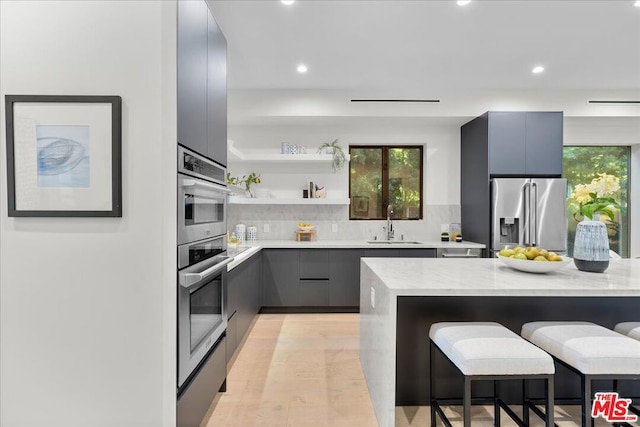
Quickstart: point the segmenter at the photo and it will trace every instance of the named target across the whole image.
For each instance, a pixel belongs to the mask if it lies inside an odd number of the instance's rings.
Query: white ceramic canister
[[[247,238],[248,242],[253,243],[255,243],[257,240],[257,227],[253,226],[251,226],[247,228]]]
[[[243,224],[238,224],[237,226],[236,224],[235,234],[239,241],[244,242],[246,239],[246,226]]]

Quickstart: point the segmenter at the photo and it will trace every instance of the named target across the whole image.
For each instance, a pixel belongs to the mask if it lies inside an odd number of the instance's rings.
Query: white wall
[[[466,119],[426,117],[422,118],[408,117],[298,117],[276,118],[263,117],[229,126],[229,136],[237,150],[279,153],[281,141],[308,146],[308,152],[313,152],[320,143],[338,138],[345,149],[351,144],[424,144],[426,148],[425,157],[425,217],[423,221],[400,221],[396,227],[415,239],[438,239],[440,224],[459,221],[460,187],[460,125]],[[230,209],[230,229],[238,222],[249,223],[259,226],[260,238],[275,239],[289,237],[298,220],[312,220],[317,224],[318,238],[332,239],[368,239],[381,232],[382,222],[368,221],[348,221],[348,209],[337,207],[326,207],[320,212],[305,210],[298,207],[274,207],[268,208],[243,205]],[[564,117],[564,145],[640,145],[640,117]],[[230,161],[229,170],[234,175],[242,175],[251,171],[263,174],[263,183],[257,186],[281,193],[291,188],[295,195],[307,179],[326,185],[330,194],[337,192],[345,197],[348,192],[348,178],[345,171],[335,174],[319,171],[315,168],[293,170],[264,164],[246,164]],[[640,216],[633,206],[640,206],[639,195],[640,179],[637,153],[631,170],[636,172],[631,178],[632,204],[631,230],[640,233]],[[270,234],[261,233],[264,222],[270,224]],[[636,240],[632,234],[632,254],[640,250],[640,245],[633,245]],[[331,224],[339,224],[339,233],[331,233]]]
[[[175,425],[175,122],[175,40],[176,8],[174,2],[146,1],[113,2],[1,1],[0,6],[0,94],[121,95],[123,103],[122,124],[123,168],[123,218],[11,218],[7,217],[6,175],[1,173],[0,234],[0,425],[10,427],[33,426],[147,426],[151,427]],[[0,149],[2,170],[6,164],[6,143],[3,129]],[[5,127],[3,98],[1,128]]]
[[[229,126],[229,136],[235,148],[242,152],[256,151],[278,153],[282,141],[306,146],[309,153],[314,153],[320,144],[337,138],[347,154],[349,145],[393,144],[424,145],[424,186],[425,202],[424,219],[420,221],[404,221],[396,223],[396,235],[404,234],[407,239],[439,239],[440,223],[459,222],[460,184],[460,133],[459,126],[438,122],[419,123],[401,118],[386,118],[368,119],[349,118],[343,121],[308,120],[302,125],[271,125]],[[321,216],[316,215],[319,211],[308,212],[298,206],[264,208],[242,205],[230,210],[229,220],[231,229],[238,222],[250,223],[259,227],[260,238],[274,239],[289,238],[298,221],[313,221],[317,228],[319,239],[370,239],[375,235],[382,237],[383,221],[348,221],[348,208],[340,207],[325,207]],[[307,166],[276,165],[230,161],[228,170],[235,176],[241,176],[252,171],[262,174],[262,183],[255,187],[268,189],[281,197],[300,197],[304,183],[310,180],[328,188],[328,197],[348,198],[348,175],[347,167],[334,174],[329,167]],[[270,234],[261,233],[264,223],[270,223]],[[338,224],[339,233],[331,233],[331,224]]]

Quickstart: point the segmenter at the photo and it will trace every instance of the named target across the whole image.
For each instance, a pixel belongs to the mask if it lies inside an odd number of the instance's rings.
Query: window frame
[[[562,177],[566,179],[569,185],[569,180],[566,173],[564,154],[566,148],[600,148],[604,149],[609,148],[621,148],[625,149],[626,153],[627,187],[626,188],[626,213],[624,225],[626,238],[624,240],[626,251],[619,254],[624,258],[630,257],[632,253],[631,248],[632,244],[631,240],[632,236],[631,231],[632,223],[632,196],[631,182],[632,176],[632,146],[623,144],[573,144],[563,146],[563,172]],[[575,235],[572,235],[568,226],[567,235],[567,247],[568,251],[572,256],[574,242],[569,238],[575,239]],[[570,200],[572,194],[568,193],[567,200]],[[623,242],[619,242],[619,246],[623,246]],[[568,218],[568,224],[571,220]],[[567,214],[570,212],[567,209]]]
[[[392,218],[393,220],[404,221],[418,221],[424,219],[424,144],[402,144],[398,145],[384,144],[349,144],[349,154],[351,157],[352,149],[382,149],[382,204],[383,217],[379,218],[358,218],[352,217],[352,207],[349,208],[349,220],[368,221],[372,220],[375,221],[386,220],[385,212],[386,212],[389,202],[389,149],[418,149],[420,153],[420,160],[419,185],[420,195],[419,214],[418,218]],[[351,188],[351,171],[349,170],[348,179],[349,183],[348,193],[350,201],[352,199]]]

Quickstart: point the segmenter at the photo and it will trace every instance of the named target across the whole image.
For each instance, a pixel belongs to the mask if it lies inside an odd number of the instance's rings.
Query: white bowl
[[[313,226],[298,226],[298,229],[302,231],[310,231],[315,229],[315,226],[311,225]]]
[[[558,270],[571,263],[574,259],[564,256],[562,261],[537,261],[516,259],[497,255],[498,258],[508,266],[514,269],[531,273],[546,273]]]

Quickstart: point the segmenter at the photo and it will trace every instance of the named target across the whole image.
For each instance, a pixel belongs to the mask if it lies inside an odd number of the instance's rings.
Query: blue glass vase
[[[599,220],[599,214],[593,214],[593,221],[586,218],[577,224],[573,254],[575,266],[582,271],[601,273],[608,269],[610,256],[609,251],[609,243],[606,225]]]

